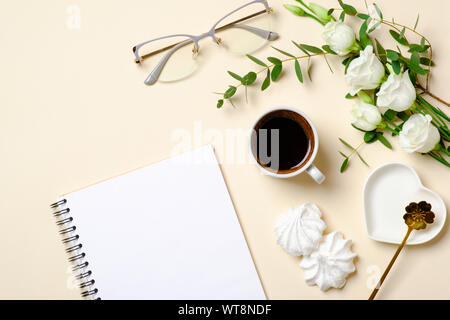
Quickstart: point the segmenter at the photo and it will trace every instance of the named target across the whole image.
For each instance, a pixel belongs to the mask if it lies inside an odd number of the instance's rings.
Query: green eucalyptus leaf
[[[310,81],[312,81],[311,74],[312,64],[310,56],[308,59],[307,66],[307,74]]]
[[[231,98],[236,92],[237,88],[234,86],[230,86],[229,89],[226,90],[224,94],[224,98],[227,99]]]
[[[339,150],[339,154],[343,156],[344,158],[348,158],[348,156],[342,152],[340,151]]]
[[[374,3],[373,4],[374,6],[378,15],[380,18],[381,21],[383,19],[383,15],[382,12],[378,6]]]
[[[381,61],[385,64],[387,61],[386,55],[386,51],[383,47],[379,42],[377,39],[375,39],[377,51],[379,57]]]
[[[323,53],[323,49],[322,51],[321,49],[314,46],[309,45],[305,44],[300,44],[300,47],[304,49],[305,51],[309,51],[309,52],[317,54],[319,53]]]
[[[295,69],[296,75],[300,83],[303,83],[303,77],[299,61],[296,58],[295,63]]]
[[[331,73],[335,73],[334,72],[329,62],[328,61],[327,57],[326,56],[325,54],[323,57],[326,62],[326,63],[328,66]]]
[[[367,20],[362,23],[362,24],[359,31],[360,43],[363,50],[366,46],[367,46],[372,44],[370,39],[367,33],[368,20]]]
[[[276,65],[282,65],[282,61],[279,59],[275,57],[268,57],[267,60]]]
[[[324,51],[325,51],[331,54],[336,55],[338,54],[332,50],[329,45],[323,45],[322,47]]]
[[[223,106],[224,100],[223,99],[219,99],[217,103],[217,108],[221,108]]]
[[[430,47],[429,45],[422,45],[414,44],[410,44],[408,52],[416,52],[423,53],[427,51]]]
[[[243,79],[242,84],[248,86],[246,85],[250,85],[254,83],[257,77],[257,74],[254,72],[250,72],[244,76]]]
[[[409,61],[408,66],[412,71],[420,75],[425,75],[428,71],[429,70],[424,70],[423,68],[419,66],[420,62],[420,58],[418,54],[418,53],[415,52],[411,54],[411,57]]]
[[[417,78],[415,73],[413,72],[409,72],[408,74],[411,81],[413,85],[415,85],[417,81]]]
[[[366,14],[360,13],[358,13],[357,16],[358,17],[363,20],[366,20],[370,18],[370,16]]]
[[[395,40],[399,43],[406,46],[408,45],[408,43],[405,37],[400,35],[399,33],[393,30],[389,30],[389,32],[394,39]]]
[[[426,75],[428,71],[424,69],[419,66],[413,65],[409,65],[410,70],[411,70],[416,73],[420,75]]]
[[[266,64],[262,61],[255,57],[251,55],[247,54],[247,57],[254,62],[259,65],[265,67],[267,67],[267,64]]]
[[[391,50],[387,49],[389,50],[386,50],[386,54],[387,58],[391,60],[392,61],[397,61],[399,58],[399,54],[395,51]]]
[[[348,57],[343,60],[342,61],[341,63],[345,66],[350,62],[348,61],[352,59],[352,56],[350,56]]]
[[[342,11],[339,17],[339,20],[343,22],[344,22],[345,18],[345,11]]]
[[[294,45],[304,53],[309,56],[311,55],[306,51],[306,50],[302,48],[300,44],[296,43],[295,41],[291,41]]]
[[[343,10],[344,10],[345,14],[352,15],[350,16],[355,16],[357,14],[357,10],[352,6],[344,3],[343,2],[342,0],[338,0],[339,3]]]
[[[377,21],[374,26],[371,27],[368,31],[368,33],[372,33],[374,31],[381,25],[381,21]]]
[[[400,75],[401,70],[401,66],[399,61],[397,60],[392,62],[392,66],[394,73],[398,75],[399,73]]]
[[[261,87],[261,91],[263,91],[269,87],[270,85],[270,69],[267,69],[267,73],[266,77],[263,82]]]
[[[333,8],[332,8],[328,10],[327,14],[330,16],[331,16],[335,9]]]
[[[338,138],[341,143],[352,150],[355,150],[354,147],[353,147],[347,142],[341,138]]]
[[[372,131],[368,132],[365,132],[364,137],[364,142],[368,144],[374,142],[376,139],[376,132]]]
[[[351,56],[348,60],[346,59],[348,61],[346,61],[344,73],[346,74],[347,72],[347,70],[352,60],[356,58],[358,56]]]
[[[392,149],[392,145],[389,142],[383,135],[383,133],[377,132],[376,135],[377,140],[379,141],[385,146],[390,149]]]
[[[416,20],[416,22],[415,22],[413,30],[416,30],[419,20],[420,15],[418,13]]]
[[[280,64],[281,65],[277,65],[273,67],[271,74],[271,80],[275,82],[278,78],[282,71],[282,65]]]
[[[425,39],[423,36],[421,39],[421,44],[420,42],[421,46],[423,46],[425,45]]]
[[[340,172],[343,173],[346,169],[348,166],[349,158],[346,158],[342,163],[340,168]]]
[[[360,154],[361,153],[357,152],[356,153],[358,157],[361,161],[362,163],[368,167],[370,167],[369,165],[363,158]]]
[[[230,76],[239,81],[242,82],[243,78],[238,75],[235,73],[231,71],[227,71]]]
[[[429,65],[434,66],[434,62],[432,61],[429,60],[431,59],[424,57],[420,57],[420,64],[429,66],[431,66]]]
[[[295,58],[295,56],[287,52],[277,48],[273,46],[271,46],[272,48],[285,55],[290,57]]]

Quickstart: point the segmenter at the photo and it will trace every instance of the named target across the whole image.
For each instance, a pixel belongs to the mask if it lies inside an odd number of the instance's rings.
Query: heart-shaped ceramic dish
[[[392,162],[380,166],[372,171],[368,177],[363,188],[363,208],[366,231],[369,237],[374,240],[383,242],[399,244],[402,240],[407,231],[407,227],[403,219],[405,208],[410,202],[426,201],[432,205],[432,210],[435,214],[435,218],[434,223],[427,225],[426,229],[418,231],[414,230],[411,234],[406,244],[412,245],[425,243],[436,237],[443,227],[446,219],[446,207],[441,197],[435,192],[423,186],[419,177],[414,169],[407,165],[397,162]]]

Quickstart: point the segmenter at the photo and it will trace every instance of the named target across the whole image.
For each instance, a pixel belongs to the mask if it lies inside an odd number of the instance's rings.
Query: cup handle
[[[319,184],[320,184],[325,180],[325,176],[322,173],[316,166],[312,165],[310,165],[306,170],[307,173]]]

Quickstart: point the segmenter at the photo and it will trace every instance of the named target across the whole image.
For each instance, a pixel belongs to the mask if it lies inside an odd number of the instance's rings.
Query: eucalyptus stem
[[[420,84],[416,85],[422,90],[424,91],[422,92],[428,95],[433,98],[449,107],[450,107],[450,103],[440,98],[434,94],[429,91],[429,90],[425,88]]]
[[[398,26],[408,30],[416,34],[421,37],[427,42],[430,47],[429,63],[428,68],[428,72],[426,78],[426,83],[425,90],[428,91],[429,87],[429,81],[431,74],[431,66],[433,54],[433,51],[431,43],[425,36],[413,29],[407,26],[394,22],[390,22],[386,20],[382,19],[381,20],[375,19],[376,20],[381,22],[382,23],[392,27]]]
[[[326,52],[321,52],[323,53],[312,54],[299,56],[287,58],[279,61],[283,62],[282,63],[299,59],[309,58],[315,56],[326,55],[330,53]],[[268,65],[262,69],[256,72],[256,74],[259,74],[266,71],[266,70],[271,68],[275,66],[273,63]],[[240,83],[239,84],[235,86],[237,88],[244,84]]]
[[[397,250],[394,255],[386,269],[380,279],[373,291],[368,300],[373,300],[378,292],[386,277],[393,265],[404,246],[411,233],[414,229],[410,227],[409,226],[406,234],[403,240],[397,249]]]

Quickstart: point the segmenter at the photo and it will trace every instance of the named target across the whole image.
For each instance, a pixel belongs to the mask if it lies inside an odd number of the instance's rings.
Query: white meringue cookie
[[[309,254],[318,247],[321,240],[323,231],[327,226],[321,218],[321,213],[318,207],[313,203],[307,202],[291,210],[286,214],[281,214],[275,227],[277,239],[277,243],[289,254],[293,256],[305,255]]]
[[[311,255],[303,257],[300,263],[300,267],[304,269],[305,279],[306,283],[311,286],[316,285],[323,291],[327,291],[330,287],[341,288],[345,285],[347,276],[356,270],[352,260],[357,255],[350,250],[351,244],[351,240],[344,240],[343,235],[339,232],[333,232],[326,235],[317,250],[311,253]]]

